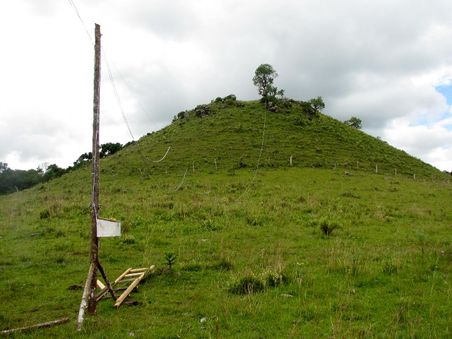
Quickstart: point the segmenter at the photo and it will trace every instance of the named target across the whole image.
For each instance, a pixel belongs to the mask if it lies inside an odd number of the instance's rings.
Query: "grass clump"
[[[225,259],[221,259],[216,263],[209,267],[212,268],[213,270],[222,271],[228,271],[232,270],[234,266],[233,265],[229,260]]]
[[[165,259],[167,266],[169,270],[172,270],[172,266],[173,266],[176,260],[176,255],[174,253],[170,252],[169,253],[165,253]]]
[[[263,292],[265,288],[264,282],[260,279],[252,275],[244,277],[233,283],[229,290],[230,293],[238,295],[247,295],[256,293]]]
[[[320,229],[325,236],[330,236],[333,232],[335,229],[339,228],[339,224],[335,222],[330,222],[326,220],[324,220],[320,222]]]
[[[122,238],[122,243],[125,244],[135,244],[136,241],[134,236],[132,235],[125,235],[123,239]]]
[[[49,219],[50,217],[50,211],[47,209],[45,209],[41,211],[40,214],[40,219]]]
[[[290,282],[290,278],[284,273],[283,272],[279,272],[269,271],[266,275],[265,279],[267,288],[268,287],[278,287],[278,286],[287,284]]]

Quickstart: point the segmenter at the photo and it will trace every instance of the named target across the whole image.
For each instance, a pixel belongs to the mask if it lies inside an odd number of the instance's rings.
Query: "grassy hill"
[[[75,333],[75,321],[88,268],[90,169],[86,167],[40,186],[0,198],[0,288],[3,298],[0,307],[0,329],[17,327],[68,316],[73,320],[67,325],[28,333],[34,337],[118,337],[163,338],[244,337],[449,337],[451,333],[450,279],[451,265],[452,187],[444,175],[432,167],[380,141],[324,115],[309,120],[302,104],[293,103],[279,112],[265,112],[257,102],[240,103],[230,101],[214,103],[180,115],[171,125],[143,139],[101,162],[101,216],[122,220],[123,235],[118,238],[105,238],[100,240],[100,258],[111,280],[127,268],[157,264],[157,271],[131,296],[141,304],[115,310],[110,299],[99,303],[97,316],[88,318],[82,333]],[[177,259],[171,271],[167,269],[165,253],[174,253]],[[170,147],[165,160],[157,162]],[[293,167],[288,166],[290,155],[293,159]]]
[[[242,102],[230,100],[198,106],[195,110],[179,113],[180,117],[167,127],[144,138],[136,145],[128,149],[106,163],[105,170],[120,171],[140,170],[150,174],[176,170],[192,169],[194,163],[195,167],[204,171],[212,171],[217,169],[230,170],[247,167],[256,167],[259,159],[259,166],[269,168],[289,166],[289,160],[292,155],[293,166],[304,167],[338,168],[374,172],[377,165],[379,173],[391,174],[395,173],[420,177],[441,177],[441,173],[433,167],[379,140],[323,114],[310,119],[306,106],[299,102],[287,101],[285,107],[276,112],[267,112],[259,102]],[[165,162],[154,163],[171,147]]]

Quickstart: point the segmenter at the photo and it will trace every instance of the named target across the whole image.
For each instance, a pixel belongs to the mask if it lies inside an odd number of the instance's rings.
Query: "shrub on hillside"
[[[269,271],[266,276],[266,279],[265,277],[267,287],[276,287],[280,285],[284,285],[288,283],[289,283],[290,279],[289,278],[285,273],[281,272],[279,272]]]
[[[338,224],[334,222],[331,222],[324,220],[320,222],[320,229],[324,235],[329,236],[331,235],[333,231],[339,227],[339,225]]]
[[[264,291],[265,287],[264,283],[261,280],[254,276],[245,276],[236,282],[229,288],[229,292],[233,294],[241,295],[252,294],[262,292]]]
[[[207,105],[199,105],[195,107],[194,112],[196,117],[202,117],[210,115],[212,113],[209,106]]]
[[[221,104],[222,107],[234,106],[239,107],[243,107],[244,105],[242,102],[238,101],[237,100],[236,95],[232,94],[231,94],[221,98],[222,97],[217,97],[216,99],[211,101],[212,103]]]

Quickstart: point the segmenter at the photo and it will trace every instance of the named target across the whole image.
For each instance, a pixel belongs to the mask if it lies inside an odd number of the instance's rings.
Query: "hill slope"
[[[452,186],[445,180],[432,181],[439,171],[377,140],[325,116],[312,120],[299,117],[302,107],[292,106],[287,112],[267,113],[256,102],[210,104],[210,115],[177,120],[170,126],[103,160],[101,164],[101,216],[122,220],[122,237],[100,239],[100,259],[111,281],[128,268],[156,264],[158,270],[131,297],[139,302],[137,307],[114,309],[110,299],[99,302],[97,317],[88,317],[82,333],[75,334],[75,321],[89,262],[90,188],[89,165],[43,185],[0,198],[0,288],[3,298],[0,307],[0,329],[24,326],[69,316],[72,322],[59,327],[31,332],[30,337],[141,337],[145,338],[208,337],[414,337],[450,337],[451,307],[445,300],[450,299],[452,244],[450,235]],[[169,271],[165,258],[165,253],[174,253],[177,261]],[[343,170],[332,170],[337,160],[337,168],[360,169],[347,176]],[[414,172],[430,180],[413,180],[410,173]],[[399,173],[409,174],[395,176],[392,167],[400,162]],[[207,107],[201,107],[191,114],[205,115]],[[374,173],[374,160],[379,160],[379,176]],[[289,155],[293,155],[294,168],[288,168]],[[169,147],[170,151],[163,161],[157,163]],[[249,171],[256,168],[260,156],[260,171]],[[319,165],[327,168],[305,168]]]
[[[259,102],[241,102],[230,100],[225,102],[215,102],[208,105],[203,105],[192,111],[179,113],[180,117],[167,127],[143,138],[135,145],[106,161],[103,167],[106,171],[120,171],[121,167],[129,172],[133,168],[140,172],[149,174],[166,172],[174,170],[195,169],[206,171],[227,170],[248,167],[254,168],[258,166],[269,168],[289,166],[290,156],[294,167],[309,167],[336,168],[374,172],[377,165],[378,173],[391,174],[395,173],[420,177],[440,177],[442,173],[433,167],[391,146],[384,142],[322,114],[309,120],[305,105],[294,101],[287,101],[287,107],[279,112],[267,112]],[[170,146],[171,148],[164,162],[156,163],[165,153]]]

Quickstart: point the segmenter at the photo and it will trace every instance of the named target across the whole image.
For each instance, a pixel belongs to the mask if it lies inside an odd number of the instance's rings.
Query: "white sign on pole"
[[[97,237],[113,237],[120,236],[121,234],[121,224],[120,222],[104,219],[97,219]]]

